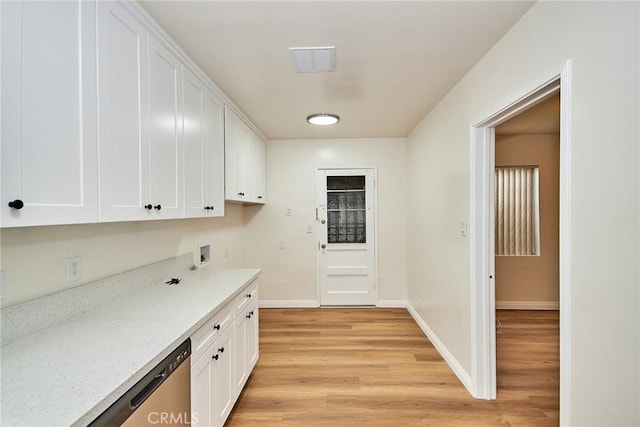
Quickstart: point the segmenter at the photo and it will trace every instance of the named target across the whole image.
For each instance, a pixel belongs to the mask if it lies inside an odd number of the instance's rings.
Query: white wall
[[[194,251],[199,242],[210,242],[213,248],[212,267],[243,267],[243,206],[226,204],[226,217],[183,220],[171,220],[18,228],[1,230],[1,268],[5,273],[5,288],[1,306],[8,306],[132,269]],[[66,276],[65,261],[68,256],[81,256],[81,281],[69,284],[65,283]],[[229,255],[225,258],[225,247]]]
[[[267,204],[263,206],[245,206],[246,237],[245,258],[247,264],[263,268],[260,293],[260,300],[292,305],[318,305],[316,272],[315,203],[315,181],[317,167],[378,167],[379,282],[379,299],[383,301],[406,300],[406,203],[407,198],[406,165],[406,143],[404,139],[346,139],[342,140],[273,140],[266,143],[267,167]],[[291,208],[292,216],[285,216],[285,208]],[[285,241],[285,249],[279,249],[279,241]],[[313,234],[306,233],[308,225],[312,227]]]
[[[572,61],[571,167],[570,172],[570,264],[564,266],[570,273],[571,337],[571,358],[570,375],[571,391],[568,414],[562,416],[573,425],[640,425],[640,349],[639,198],[639,102],[640,4],[604,2],[538,2],[409,135],[407,148],[409,161],[408,256],[409,299],[429,326],[467,372],[471,372],[469,240],[459,234],[459,220],[469,218],[470,146],[470,127],[524,94],[560,70],[567,59]]]

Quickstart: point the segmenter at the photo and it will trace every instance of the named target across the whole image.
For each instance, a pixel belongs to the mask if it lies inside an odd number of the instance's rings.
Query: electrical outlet
[[[76,256],[74,257],[70,257],[66,259],[66,283],[70,283],[75,282],[81,279],[81,256]]]
[[[292,209],[290,207],[286,207],[288,208],[285,208],[285,215],[288,216],[292,216]]]

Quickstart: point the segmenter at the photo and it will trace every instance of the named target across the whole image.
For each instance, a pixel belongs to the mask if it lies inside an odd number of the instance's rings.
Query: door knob
[[[9,202],[8,205],[11,208],[19,210],[23,208],[24,204],[22,200],[18,199]]]
[[[326,246],[328,246],[324,243],[323,243],[319,246],[321,246],[321,249],[326,249]]]
[[[321,224],[325,224],[326,223],[325,219],[323,219],[319,222],[321,222]]]

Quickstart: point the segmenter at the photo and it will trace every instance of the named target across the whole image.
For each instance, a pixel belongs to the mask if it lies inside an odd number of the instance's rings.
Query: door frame
[[[316,186],[314,196],[314,200],[316,212],[315,238],[316,266],[316,296],[317,306],[321,307],[321,283],[320,258],[321,254],[318,247],[319,237],[317,233],[319,217],[317,213],[319,193],[318,182],[318,176],[321,171],[330,170],[334,171],[347,170],[371,170],[373,178],[373,211],[374,253],[373,257],[374,261],[373,271],[374,289],[374,306],[379,306],[379,275],[378,242],[379,238],[378,217],[378,170],[377,166],[342,166],[338,167],[334,166],[327,167],[321,166],[317,166],[315,172],[314,181]]]
[[[570,288],[571,284],[570,265],[570,198],[571,134],[571,61],[567,60],[560,68],[549,76],[531,85],[524,95],[516,98],[471,127],[470,166],[470,221],[472,228],[470,247],[471,317],[472,362],[471,371],[472,387],[471,392],[474,397],[484,399],[496,399],[496,341],[495,318],[495,246],[494,237],[495,222],[493,209],[495,154],[495,126],[555,94],[560,92],[560,198],[559,243],[560,331],[560,425],[570,425],[571,367],[571,319]]]

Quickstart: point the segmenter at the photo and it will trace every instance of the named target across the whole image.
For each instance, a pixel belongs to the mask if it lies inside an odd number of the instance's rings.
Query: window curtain
[[[536,202],[534,198],[537,191],[536,186],[535,167],[498,167],[495,172],[495,233],[495,255],[519,255],[524,256],[536,254]]]

